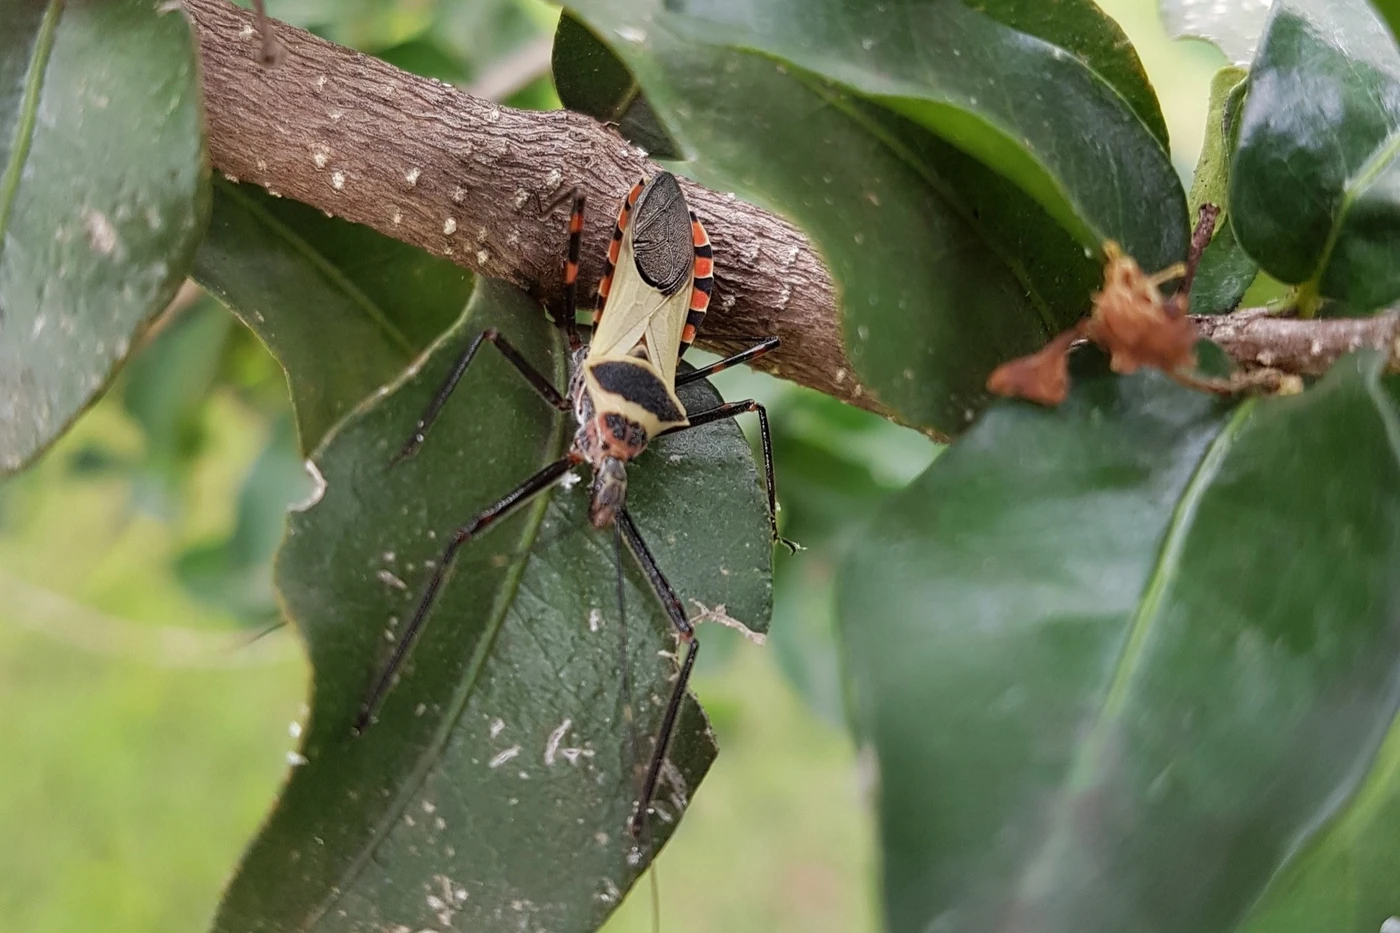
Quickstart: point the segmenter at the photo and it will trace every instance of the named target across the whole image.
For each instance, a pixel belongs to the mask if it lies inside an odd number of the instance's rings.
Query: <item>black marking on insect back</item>
[[[616,413],[609,413],[604,415],[604,422],[607,429],[614,439],[630,448],[641,448],[647,444],[648,439],[642,426]]]
[[[664,423],[683,422],[686,417],[684,412],[678,408],[663,382],[647,367],[620,360],[606,360],[591,365],[590,370],[602,390],[617,395],[642,408]]]
[[[678,184],[670,173],[660,172],[650,181],[638,199],[632,218],[632,245],[637,270],[647,284],[668,296],[674,294],[688,282],[695,257],[691,230],[690,213]]]

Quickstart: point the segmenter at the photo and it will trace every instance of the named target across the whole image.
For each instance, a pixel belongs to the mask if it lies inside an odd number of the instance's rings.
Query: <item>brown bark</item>
[[[1345,319],[1302,319],[1279,317],[1257,307],[1219,316],[1192,316],[1200,335],[1220,345],[1232,359],[1244,366],[1264,367],[1299,375],[1321,375],[1342,356],[1364,347],[1380,350],[1387,354],[1388,367],[1392,372],[1400,371],[1400,309],[1365,318]]]
[[[556,308],[561,300],[568,199],[559,197],[577,186],[589,196],[580,292],[590,295],[601,273],[615,208],[635,179],[657,170],[640,151],[595,120],[572,112],[523,112],[469,96],[441,82],[414,76],[381,61],[275,21],[278,61],[265,66],[255,14],[223,0],[184,0],[198,36],[211,156],[215,169],[451,259],[478,273],[512,282]],[[879,407],[855,379],[844,350],[831,278],[810,242],[794,225],[733,197],[684,182],[686,197],[707,226],[716,254],[716,290],[700,345],[716,351],[736,350],[770,334],[782,338],[782,349],[756,362],[758,368],[876,411]]]

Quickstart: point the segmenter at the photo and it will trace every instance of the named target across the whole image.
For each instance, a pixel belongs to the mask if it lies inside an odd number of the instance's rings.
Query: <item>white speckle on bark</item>
[[[331,173],[331,185],[336,190],[341,190],[344,188],[346,179],[344,173],[338,170]]]
[[[405,182],[411,187],[415,187],[421,175],[421,169],[417,167],[411,167],[405,172],[404,176]]]
[[[443,230],[443,235],[450,236],[456,232],[457,228],[457,221],[453,217],[449,217],[444,221]]]
[[[491,255],[489,250],[481,249],[477,251],[476,257],[479,264],[485,265],[490,261]]]

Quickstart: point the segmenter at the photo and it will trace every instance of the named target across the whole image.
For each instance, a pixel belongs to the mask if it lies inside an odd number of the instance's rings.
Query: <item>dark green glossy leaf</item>
[[[675,666],[656,654],[676,646],[663,616],[627,557],[626,644],[639,739],[623,724],[614,538],[586,527],[586,484],[546,496],[466,547],[395,690],[364,737],[353,738],[349,728],[396,625],[406,619],[451,530],[563,451],[573,431],[566,418],[548,407],[489,349],[467,375],[419,455],[391,470],[388,462],[468,338],[482,327],[497,325],[559,382],[565,373],[560,341],[535,303],[498,283],[482,283],[463,320],[409,379],[361,406],[332,432],[315,456],[326,489],[314,507],[295,514],[277,565],[277,583],[288,613],[306,636],[315,672],[314,704],[301,765],[225,897],[216,928],[225,931],[390,929],[593,930],[645,866],[629,864],[625,827],[634,793],[634,765],[645,756]],[[728,422],[659,440],[632,468],[628,501],[645,536],[682,599],[718,605],[761,632],[768,618],[770,543],[753,457],[737,426]],[[690,703],[671,755],[682,780],[668,779],[657,801],[671,819],[715,753],[698,707]],[[682,397],[693,410],[713,401],[712,391],[700,384]],[[673,824],[655,822],[659,845]]]
[[[1239,246],[1233,228],[1227,224],[1218,231],[1202,255],[1191,290],[1190,311],[1194,314],[1208,314],[1225,313],[1236,308],[1258,275],[1259,265]]]
[[[1400,698],[1400,422],[1379,381],[1379,359],[1350,358],[1304,396],[1248,402],[1229,412],[1154,375],[1120,378],[1079,372],[1069,403],[1051,412],[1018,402],[1000,405],[889,506],[842,572],[840,603],[860,727],[878,752],[887,913],[893,930],[1187,933],[1234,930],[1294,849],[1330,817],[1350,812]],[[1307,929],[1338,929],[1333,915],[1313,911]]]
[[[1385,924],[1390,917],[1400,917],[1395,880],[1400,872],[1400,720],[1392,727],[1363,786],[1340,815],[1303,849],[1274,881],[1243,927],[1244,933],[1310,933],[1322,926],[1338,933],[1393,933]]]
[[[923,4],[737,2],[676,3],[659,10],[641,0],[582,0],[569,6],[624,61],[671,136],[692,160],[684,169],[712,187],[728,188],[793,218],[817,243],[840,288],[850,354],[866,383],[910,421],[947,433],[959,430],[986,399],[985,377],[999,362],[1034,349],[1081,314],[1099,274],[1091,254],[1107,238],[1117,239],[1148,268],[1160,268],[1185,255],[1184,196],[1164,151],[1118,91],[1076,56],[957,3]],[[589,64],[555,58],[556,80],[563,86]],[[715,257],[722,279],[725,257]]]
[[[1231,193],[1235,230],[1242,246],[1275,278],[1304,287],[1299,303],[1310,309],[1318,297],[1345,301],[1354,314],[1378,308],[1400,297],[1400,80],[1400,53],[1393,36],[1366,0],[1281,0],[1276,5],[1251,73],[1232,172]]]
[[[219,181],[215,185],[214,211],[208,235],[197,256],[193,273],[199,282],[238,315],[272,351],[287,373],[303,452],[314,449],[330,428],[361,400],[400,374],[412,359],[459,315],[471,291],[471,275],[458,266],[366,228],[328,217],[306,205],[269,196],[255,187]]]
[[[186,271],[208,213],[208,185],[192,33],[179,8],[149,0],[72,3],[11,0],[1,13],[0,46],[0,474],[16,470],[50,443],[101,390],[125,356],[143,323],[170,299]]]
[[[1168,129],[1155,92],[1135,49],[1119,25],[1102,11],[1093,0],[965,0],[966,5],[1016,30],[1036,37],[1065,50],[1085,64],[1122,96],[1164,149],[1169,148]]]
[[[562,14],[555,36],[552,59],[556,90],[564,107],[591,115],[604,122],[616,124],[619,133],[648,152],[654,158],[664,160],[681,159],[682,154],[641,91],[638,82],[622,61],[580,21],[566,11]]]

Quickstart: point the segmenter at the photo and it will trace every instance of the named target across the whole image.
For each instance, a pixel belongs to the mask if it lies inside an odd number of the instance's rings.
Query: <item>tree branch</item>
[[[1193,315],[1199,334],[1221,346],[1232,359],[1246,367],[1266,367],[1298,375],[1321,375],[1344,355],[1364,347],[1386,352],[1389,370],[1400,373],[1400,310],[1392,310],[1367,318],[1303,319],[1279,317],[1262,308],[1241,309],[1229,315]]]
[[[240,181],[251,182],[452,260],[480,274],[510,281],[556,309],[562,300],[568,202],[545,210],[576,185],[590,197],[581,274],[582,294],[590,294],[600,276],[616,207],[636,179],[657,169],[643,153],[591,118],[570,112],[525,112],[482,100],[273,20],[280,57],[274,66],[264,66],[255,14],[223,0],[184,0],[198,35],[209,146],[215,168]],[[831,278],[807,238],[790,223],[742,201],[683,181],[686,198],[705,222],[716,252],[716,291],[700,344],[707,349],[732,352],[771,334],[782,338],[782,349],[757,361],[758,368],[872,410],[882,409],[856,380],[844,349]]]
[[[183,0],[199,38],[207,129],[213,165],[230,177],[259,185],[439,255],[484,275],[512,282],[556,309],[561,305],[567,205],[559,196],[577,186],[589,195],[591,208],[580,275],[585,295],[597,284],[611,229],[611,213],[634,180],[657,169],[641,152],[602,124],[576,113],[520,111],[482,100],[273,20],[276,40],[265,45],[254,14],[223,0]],[[716,252],[716,293],[699,344],[717,352],[734,352],[768,335],[780,336],[782,349],[755,362],[763,370],[888,416],[856,378],[844,348],[832,279],[809,241],[793,224],[740,200],[682,180],[687,199],[706,223]],[[1246,309],[1227,315],[1194,317],[1201,334],[1221,345],[1238,363],[1305,375],[1319,374],[1346,353],[1365,345],[1386,350],[1392,370],[1400,368],[1400,311],[1363,319],[1295,320]],[[275,50],[272,64],[264,64],[265,47]]]

